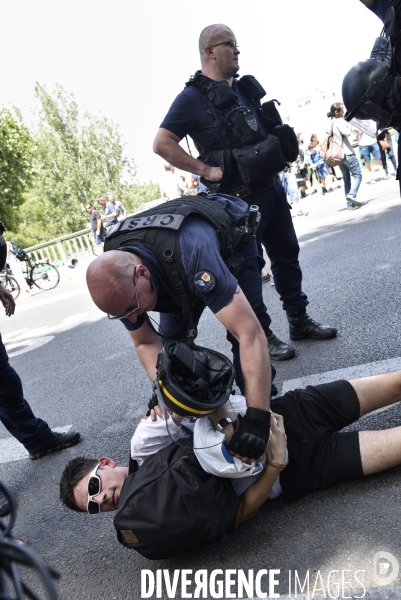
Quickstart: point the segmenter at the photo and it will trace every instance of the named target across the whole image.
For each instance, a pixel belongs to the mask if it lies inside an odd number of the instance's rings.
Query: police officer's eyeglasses
[[[211,45],[204,47],[204,50],[208,47],[212,48],[215,47],[222,45],[224,45],[228,47],[232,50],[238,49],[239,47],[237,43],[232,41],[225,41],[227,42],[223,42]]]
[[[137,307],[129,311],[125,314],[120,316],[113,316],[109,314],[107,314],[108,319],[113,320],[119,319],[117,320],[119,320],[128,318],[130,315],[140,310],[140,306],[137,291],[135,274],[136,276],[136,268],[135,266],[133,280]]]
[[[100,478],[97,474],[97,469],[101,466],[98,463],[90,474],[88,481],[87,490],[88,495],[87,510],[88,514],[93,515],[100,513],[100,504],[96,501],[92,499],[98,495],[101,491],[101,482]]]

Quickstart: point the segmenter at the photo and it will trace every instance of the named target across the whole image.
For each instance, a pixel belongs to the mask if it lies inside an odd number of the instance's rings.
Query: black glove
[[[239,414],[237,420],[234,425],[236,429],[228,444],[228,449],[242,456],[257,459],[263,455],[267,446],[270,434],[270,412],[254,408],[248,408],[244,418]]]
[[[156,393],[157,392],[153,392],[152,396],[148,403],[148,410],[146,414],[146,417],[149,417],[152,409],[154,409],[158,404],[158,399]]]

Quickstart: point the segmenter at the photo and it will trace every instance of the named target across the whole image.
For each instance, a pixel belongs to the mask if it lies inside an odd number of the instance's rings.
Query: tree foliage
[[[59,85],[52,95],[37,82],[35,90],[39,105],[36,124],[33,131],[35,143],[34,152],[34,165],[36,174],[29,200],[36,206],[41,206],[40,217],[49,224],[53,235],[64,235],[86,227],[88,216],[83,207],[111,189],[130,211],[137,208],[144,202],[158,197],[159,190],[157,185],[140,186],[135,179],[136,172],[134,162],[124,156],[124,147],[117,125],[103,116],[92,116],[85,110],[80,110],[73,94],[68,93]],[[36,211],[30,211],[31,217]],[[46,239],[50,239],[45,231]],[[39,238],[36,243],[44,240]]]
[[[29,188],[32,178],[32,139],[22,122],[6,108],[1,108],[0,113],[0,218],[9,230],[16,231],[21,219],[20,208],[24,201],[24,192]]]

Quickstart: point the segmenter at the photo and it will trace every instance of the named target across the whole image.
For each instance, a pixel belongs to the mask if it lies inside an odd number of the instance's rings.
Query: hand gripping
[[[232,436],[228,444],[229,450],[244,457],[253,458],[257,459],[264,454],[269,439],[270,431],[270,412],[254,408],[248,408],[244,417],[238,415],[235,432]]]

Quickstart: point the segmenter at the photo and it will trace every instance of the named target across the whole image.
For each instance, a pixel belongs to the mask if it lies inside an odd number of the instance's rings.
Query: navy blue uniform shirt
[[[171,106],[160,127],[168,130],[175,134],[181,140],[188,134],[200,149],[204,150],[207,145],[212,144],[216,136],[216,128],[214,125],[213,119],[207,111],[205,103],[200,95],[194,87],[186,87],[176,98]],[[232,88],[238,97],[238,103],[246,104],[239,93],[236,81],[234,79]]]
[[[192,214],[184,222],[180,231],[180,246],[182,263],[188,278],[188,283],[192,292],[204,302],[215,314],[227,305],[232,298],[239,282],[229,271],[221,257],[219,243],[215,229],[208,222]],[[236,225],[243,225],[248,209],[248,205],[240,199],[225,195],[215,195],[209,194],[208,199],[217,202],[231,217]],[[152,287],[160,294],[164,294],[160,287],[156,271],[151,264],[156,260],[150,251],[139,244],[127,247],[123,249],[134,253],[137,247],[145,258],[143,262],[150,272]],[[140,315],[135,324],[126,319],[120,320],[128,330],[133,331],[139,328],[145,320],[144,316]],[[151,260],[145,260],[150,255]]]

